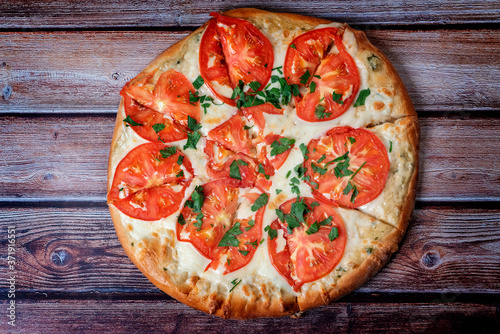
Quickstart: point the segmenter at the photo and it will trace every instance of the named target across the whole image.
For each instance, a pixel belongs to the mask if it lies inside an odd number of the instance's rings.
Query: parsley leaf
[[[177,163],[179,166],[182,165],[184,158],[184,156],[180,155],[178,157]]]
[[[268,233],[268,234],[271,239],[272,240],[278,236],[277,230],[276,230],[272,228],[269,225],[264,228],[264,231]]]
[[[352,204],[353,202],[354,204],[356,196],[360,193],[358,191],[356,185],[354,185],[353,188],[353,192],[350,200]]]
[[[231,280],[231,284],[233,284],[233,287],[228,291],[231,292],[237,287],[235,286],[238,286],[242,281],[242,279],[239,280],[239,282],[237,278],[235,278],[232,282]],[[229,259],[228,260],[229,262]]]
[[[130,116],[128,116],[122,121],[129,124],[132,126],[142,126],[143,124],[136,122],[133,120],[132,120]]]
[[[184,177],[184,172],[182,169],[177,175],[176,173],[176,177]]]
[[[185,225],[186,223],[185,219],[182,213],[178,216],[177,222],[181,225]]]
[[[236,222],[224,235],[220,241],[218,245],[218,247],[227,247],[231,246],[234,247],[238,247],[240,243],[240,241],[235,237],[243,233],[240,229],[240,222]]]
[[[271,147],[272,149],[270,153],[271,156],[275,156],[279,154],[283,153],[288,150],[294,145],[295,141],[295,139],[291,139],[284,137],[283,138],[279,138],[279,139],[272,142]]]
[[[290,48],[296,49],[296,47],[293,43],[292,45],[291,43]]]
[[[254,249],[258,246],[258,242],[260,241],[256,240],[252,242],[246,242],[245,244],[251,245]]]
[[[205,199],[203,187],[201,186],[196,186],[189,200],[186,201],[184,206],[189,208],[193,210],[196,213],[201,213],[201,208],[203,205],[204,199]]]
[[[322,221],[319,222],[319,225],[324,226],[329,225],[330,223],[333,219],[333,217],[331,216],[329,217],[328,217]]]
[[[173,155],[177,152],[177,148],[175,147],[166,147],[166,148],[159,151],[162,156],[162,158],[167,158]]]
[[[369,93],[371,93],[369,88],[366,89],[361,91],[360,91],[359,95],[354,105],[354,107],[363,106],[365,103],[366,98],[371,94]]]
[[[201,129],[202,126],[198,123],[195,119],[188,115],[188,128],[193,131],[197,131],[197,130]]]
[[[268,180],[270,179],[270,176],[265,173],[264,167],[261,162],[260,164],[259,162],[258,171],[259,173],[263,174],[267,181]]]
[[[316,222],[309,226],[308,230],[306,230],[306,234],[310,235],[318,232],[320,227],[321,226],[317,223],[319,222]]]
[[[247,256],[249,252],[249,251],[238,250],[238,252],[240,252],[243,256]]]
[[[157,123],[152,126],[152,127],[156,134],[157,133],[161,131],[161,130],[165,129],[165,125],[161,123]]]
[[[311,94],[315,92],[316,87],[316,83],[315,82],[311,82],[309,88],[310,88],[310,92]]]
[[[277,215],[280,220],[280,221],[284,223],[285,221],[284,215],[283,211],[277,208],[276,210],[275,208],[275,211]]]
[[[252,218],[248,223],[249,227],[248,225],[245,229],[245,231],[249,231],[253,226],[254,228],[255,222]]]
[[[276,189],[276,194],[278,194],[282,192],[282,190],[280,189]]]
[[[308,160],[308,156],[306,155],[310,152],[309,151],[307,147],[304,143],[301,143],[299,147],[302,153],[304,160]]]
[[[244,125],[244,130],[248,130],[252,128],[253,128],[254,125],[250,126]]]
[[[275,70],[279,72],[279,74],[283,74],[282,70],[281,72],[282,66],[278,66],[280,67],[276,67],[272,69],[274,71]]]
[[[258,90],[261,86],[261,84],[257,81],[253,81],[248,84],[251,89],[255,92],[259,91]]]
[[[254,212],[258,210],[262,207],[267,204],[269,198],[268,194],[264,193],[257,198],[252,206],[251,205],[251,210]]]
[[[333,91],[332,96],[333,101],[337,103],[342,105],[343,104],[345,103],[340,99],[342,98],[342,94],[339,94],[335,92],[334,93]]]
[[[393,152],[392,151],[393,144],[391,140],[390,143],[389,153]]]
[[[194,133],[189,133],[187,134],[188,138],[186,143],[183,147],[183,149],[186,149],[191,148],[196,149],[196,146],[201,137],[201,134],[198,132],[192,132]]]
[[[204,83],[204,79],[200,76],[199,75],[193,83],[192,83],[195,89],[198,90]]]
[[[310,72],[308,71],[310,70],[306,70],[306,71],[300,78],[300,83],[306,85],[308,81],[311,76]]]
[[[317,160],[317,163],[321,163],[325,158],[326,160],[326,155],[324,154],[320,157],[321,158]]]
[[[332,241],[339,237],[338,228],[336,227],[332,227],[331,231],[330,229],[329,237],[330,241]]]
[[[233,161],[230,166],[230,177],[236,179],[241,180],[241,176],[238,164],[236,160],[233,160]]]
[[[312,170],[315,172],[319,173],[320,175],[324,175],[327,171],[327,169],[325,168],[320,167],[320,166],[313,163],[311,163]]]
[[[331,116],[332,114],[328,112],[325,112],[325,107],[322,105],[317,105],[315,109],[315,116],[319,119],[327,118]]]

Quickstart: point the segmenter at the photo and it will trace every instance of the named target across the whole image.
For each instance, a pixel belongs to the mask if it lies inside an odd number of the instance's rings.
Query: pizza
[[[118,237],[127,255],[152,283],[177,300],[201,311],[225,318],[297,316],[306,310],[329,303],[357,289],[379,271],[397,249],[408,225],[414,204],[418,165],[419,123],[406,89],[388,59],[366,39],[365,34],[344,24],[299,15],[279,14],[253,9],[237,9],[222,13],[212,13],[209,21],[181,41],[170,47],[123,87],[109,158],[107,200]]]

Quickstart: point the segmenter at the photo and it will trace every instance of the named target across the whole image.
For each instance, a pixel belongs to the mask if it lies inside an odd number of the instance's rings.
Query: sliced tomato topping
[[[245,119],[239,111],[235,115],[225,122],[208,132],[208,138],[217,142],[233,152],[240,152],[253,157],[257,154],[252,139],[250,136],[248,126]]]
[[[377,136],[368,130],[348,127],[336,127],[320,138],[312,140],[308,145],[309,159],[305,161],[306,175],[310,176],[309,184],[313,187],[315,195],[350,208],[355,208],[370,202],[378,196],[385,186],[390,166],[388,155],[385,146]]]
[[[231,99],[232,91],[234,87],[231,83],[227,66],[222,49],[222,47],[219,36],[216,30],[217,21],[213,18],[209,23],[201,39],[199,57],[200,73],[205,83],[212,93],[225,103],[230,105],[235,106],[235,102]]]
[[[180,206],[185,190],[190,184],[194,173],[189,159],[178,150],[164,159],[160,150],[174,150],[162,144],[148,143],[139,146],[130,151],[118,164],[111,188],[108,194],[108,204],[112,204],[118,209],[130,217],[148,221],[157,220],[168,216],[177,211]],[[178,165],[179,156],[183,156],[182,164]]]
[[[242,108],[242,111],[246,118],[254,123],[258,127],[262,130],[265,128],[265,122],[264,113],[272,114],[283,115],[283,110],[276,107],[269,103],[265,103],[263,104],[245,108]]]
[[[357,94],[360,84],[359,73],[353,59],[345,49],[342,41],[341,32],[335,28],[325,28],[310,31],[299,36],[292,41],[286,55],[284,69],[285,78],[289,84],[296,84],[303,88],[301,96],[295,97],[297,116],[305,121],[314,122],[331,120],[341,115],[349,108]]]
[[[268,235],[268,250],[273,266],[293,287],[297,292],[303,284],[317,280],[329,274],[340,261],[343,255],[347,238],[346,231],[342,220],[330,205],[320,201],[316,201],[312,198],[291,199],[281,205],[280,210],[284,213],[285,221],[277,219],[269,227],[279,232],[277,237],[273,238]]]
[[[262,221],[265,205],[255,211],[251,210],[238,210],[238,208],[251,207],[261,193],[253,192],[244,193],[240,187],[249,187],[249,184],[242,184],[232,180],[219,180],[210,182],[195,190],[181,212],[182,218],[178,220],[177,229],[178,240],[190,242],[201,254],[212,261],[205,270],[211,269],[216,270],[221,264],[226,274],[241,268],[248,264],[252,258],[262,238]],[[252,212],[247,216],[243,217],[241,212]]]
[[[187,138],[185,128],[171,120],[166,114],[161,113],[147,107],[141,105],[127,95],[124,95],[124,106],[125,114],[131,118],[135,122],[142,124],[141,126],[130,126],[138,135],[147,140],[153,142],[162,141],[166,143],[182,140]],[[165,127],[160,131],[156,133],[152,126],[156,124],[161,124]]]
[[[195,95],[195,89],[189,80],[182,74],[173,70],[168,70],[160,75],[155,84],[154,80],[156,76],[154,72],[141,74],[125,85],[121,92],[122,96],[128,95],[141,104],[156,111],[165,113],[183,126],[187,126],[188,115],[199,122],[201,112],[199,102],[190,103],[190,92]]]
[[[236,153],[227,149],[223,146],[212,140],[206,140],[205,154],[208,156],[207,171],[208,175],[212,180],[223,179],[231,179],[231,169],[231,165],[235,163],[238,170],[237,175],[239,174],[242,182],[247,182],[254,183],[256,179],[256,165],[255,160],[242,153]]]

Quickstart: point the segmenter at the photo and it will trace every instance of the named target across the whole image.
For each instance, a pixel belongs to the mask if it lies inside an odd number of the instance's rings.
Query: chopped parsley
[[[249,252],[249,251],[238,250],[238,252],[240,252],[243,256],[247,256]]]
[[[263,174],[266,180],[269,180],[270,178],[270,176],[265,173],[264,167],[260,162],[258,168],[259,173]]]
[[[188,138],[186,143],[183,147],[183,149],[186,149],[191,148],[196,149],[196,146],[201,137],[201,134],[198,132],[192,132],[194,133],[189,133],[187,134]]]
[[[197,130],[201,129],[202,126],[198,123],[195,119],[188,115],[188,128],[193,131],[197,131]]]
[[[393,144],[391,140],[390,143],[389,153],[393,152],[392,151]]]
[[[272,156],[283,153],[288,150],[294,145],[295,141],[295,139],[291,139],[284,137],[283,138],[279,138],[279,139],[272,142],[271,147],[272,148],[270,154]]]
[[[244,130],[248,130],[254,127],[252,126],[254,125],[251,126],[244,125]]]
[[[248,166],[248,163],[240,159],[236,160],[233,160],[233,161],[230,166],[230,177],[236,179],[241,180],[241,176],[239,168],[239,166]]]
[[[339,237],[338,228],[334,226],[330,231],[329,236],[330,241],[332,241]]]
[[[342,105],[343,104],[345,103],[340,99],[342,98],[342,94],[339,94],[335,92],[334,93],[333,91],[332,96],[333,101],[337,103]]]
[[[311,94],[315,92],[316,87],[316,83],[315,82],[311,82],[309,88],[310,88],[310,92]]]
[[[326,155],[324,154],[320,157],[321,158],[317,160],[317,163],[321,163],[322,161],[326,159]]]
[[[368,161],[365,161],[352,175],[350,179],[352,180],[357,173],[361,170],[366,163]]]
[[[182,165],[184,158],[184,156],[180,155],[178,157],[177,163],[180,167]]]
[[[198,90],[204,83],[204,79],[200,76],[199,75],[193,83],[192,83],[195,89]]]
[[[282,69],[281,71],[282,67],[283,66],[278,66],[280,67],[276,67],[271,70],[275,71],[274,70],[278,71],[279,74],[283,74]]]
[[[133,121],[129,115],[122,121],[129,124],[125,125],[128,126],[130,125],[133,126],[142,126],[143,124],[136,122],[134,120]]]
[[[286,177],[287,179],[290,175],[292,171],[290,170],[289,170],[286,175]]]
[[[160,150],[160,153],[164,159],[169,157],[173,155],[177,152],[177,148],[175,147],[167,147],[164,149]]]
[[[348,139],[352,145],[353,144],[357,141],[356,140],[354,137],[348,137]]]
[[[367,254],[371,254],[373,250],[373,248],[371,247],[367,247],[366,249],[365,247],[365,252],[366,250]]]
[[[236,236],[241,234],[243,233],[240,228],[240,222],[236,222],[224,235],[220,241],[218,245],[218,247],[228,247],[230,246],[234,247],[238,247],[240,243]]]
[[[251,89],[255,92],[259,91],[258,90],[261,86],[261,84],[257,81],[253,81],[248,84]]]
[[[319,223],[317,222],[313,223],[313,224],[309,226],[308,230],[306,230],[306,234],[310,235],[318,232],[320,227]]]
[[[306,71],[300,78],[300,83],[306,85],[309,80],[311,76],[310,72],[308,71],[310,70],[306,70]]]
[[[189,200],[186,201],[184,206],[189,208],[193,210],[193,212],[197,213],[201,213],[201,208],[203,205],[204,199],[205,199],[203,187],[201,186],[196,186]]]
[[[249,219],[248,225],[250,225],[246,227],[245,230],[245,231],[249,231],[251,228],[255,226],[255,222],[252,218],[250,221]]]
[[[282,192],[282,190],[280,189],[276,189],[276,194],[278,194]]]
[[[178,177],[184,177],[184,171],[182,170],[175,176]]]
[[[232,292],[236,287],[237,286],[242,282],[242,280],[241,278],[238,282],[238,278],[236,278],[230,283],[233,285],[231,289],[230,288],[229,292]],[[230,263],[228,258],[228,260],[228,266]]]
[[[269,225],[264,228],[265,233],[266,232],[267,232],[271,240],[272,240],[278,236],[277,230],[272,228]]]
[[[156,133],[157,133],[163,130],[164,128],[165,130],[165,125],[161,123],[157,123],[152,126],[152,127],[155,132]]]
[[[322,119],[330,117],[332,114],[333,113],[325,112],[325,107],[322,105],[317,105],[315,109],[315,115],[318,119]]]
[[[307,147],[304,143],[301,143],[299,147],[302,153],[304,160],[308,160],[308,156],[306,155],[310,152],[309,151]]]
[[[360,91],[359,95],[354,105],[354,107],[363,106],[365,103],[366,98],[370,95],[370,90],[368,87],[367,89]]]
[[[181,225],[185,225],[186,223],[186,221],[182,213],[178,216],[177,222]]]
[[[322,221],[319,222],[320,227],[321,226],[325,226],[330,224],[330,223],[333,219],[333,217],[331,216],[329,217],[328,217]]]
[[[264,193],[257,198],[252,206],[251,205],[251,210],[254,212],[258,210],[262,207],[267,204],[269,198],[268,194]]]
[[[258,246],[259,241],[257,240],[256,240],[252,242],[246,242],[245,244],[251,245],[254,249]]]
[[[297,49],[295,45],[293,43],[292,45],[291,43],[290,48]]]
[[[312,170],[315,172],[319,173],[320,175],[324,175],[327,171],[327,169],[325,168],[320,167],[320,166],[313,163],[311,163]]]

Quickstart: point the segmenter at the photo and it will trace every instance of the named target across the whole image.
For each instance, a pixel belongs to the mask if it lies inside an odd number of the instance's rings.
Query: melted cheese
[[[409,146],[398,133],[395,124],[384,124],[371,129],[382,141],[387,148],[393,142],[393,151],[389,155],[391,163],[390,175],[385,189],[378,198],[356,210],[336,209],[344,221],[348,236],[344,254],[336,269],[320,282],[307,283],[302,290],[308,289],[317,284],[329,283],[334,284],[344,271],[356,267],[367,255],[363,245],[371,243],[376,236],[381,238],[393,228],[361,212],[394,224],[399,214],[390,207],[395,200],[400,202],[407,189],[399,184],[407,184],[413,161],[407,153]],[[345,125],[360,127],[381,123],[387,119],[392,107],[392,96],[387,95],[387,89],[376,89],[367,97],[365,106],[356,108],[352,106],[341,116],[330,121],[311,123],[299,119],[296,114],[293,101],[284,108],[284,116],[265,114],[266,126],[263,134],[274,133],[297,140],[287,160],[271,179],[272,186],[268,193],[270,197],[263,221],[263,228],[273,222],[277,217],[274,209],[287,200],[297,196],[291,192],[290,179],[296,176],[294,167],[302,163],[303,158],[299,148],[301,143],[308,144],[310,140],[320,137],[333,127]],[[181,242],[174,238],[176,222],[182,206],[177,212],[166,218],[151,223],[131,218],[120,212],[121,222],[128,232],[129,238],[134,245],[139,245],[141,241],[156,235],[175,244],[173,255],[174,260],[167,266],[174,272],[196,275],[230,289],[232,279],[243,278],[243,284],[253,284],[256,280],[271,282],[287,292],[294,293],[288,283],[273,267],[268,256],[267,241],[260,245],[250,263],[244,268],[223,276],[222,268],[205,270],[210,261],[204,257],[188,242]],[[199,33],[186,42],[179,54],[180,58],[166,60],[155,75],[159,76],[162,72],[171,69],[181,72],[192,82],[200,75],[198,63],[200,39],[203,33]],[[272,43],[275,55],[274,67],[283,66],[288,44],[297,36],[304,32],[302,28],[284,29],[277,29],[266,22],[253,22]],[[202,138],[197,145],[198,149],[182,149],[187,140],[168,144],[179,148],[189,158],[195,171],[193,182],[186,191],[184,201],[188,198],[196,185],[200,185],[210,181],[205,169],[207,161],[203,151],[206,138]],[[123,125],[116,144],[112,149],[111,170],[115,170],[118,163],[130,150],[146,141],[141,138],[129,127]],[[219,105],[211,104],[201,116],[202,133],[205,137],[209,131],[235,114],[237,109],[226,104]],[[355,36],[348,27],[344,33],[343,42],[347,50],[355,60],[361,79],[360,91],[368,87],[369,70],[364,66],[365,62],[358,58],[358,46]],[[311,196],[311,188],[301,181],[299,187],[301,196]],[[345,24],[333,23],[314,27],[318,29],[328,27],[344,28]],[[205,84],[200,89],[200,94],[214,97]],[[239,215],[244,216],[252,212],[242,207]],[[124,116],[123,107],[118,111]],[[226,91],[224,95],[230,95],[231,91]],[[290,170],[292,175],[286,177]],[[222,104],[216,99],[216,104]],[[276,190],[281,190],[279,196]],[[271,84],[277,87],[278,83]],[[267,238],[266,232],[262,235]]]

